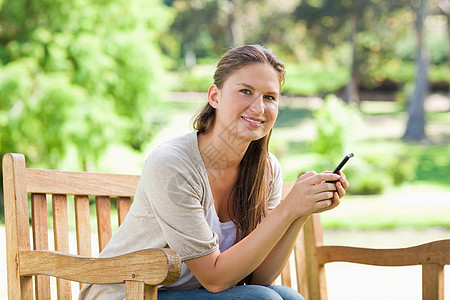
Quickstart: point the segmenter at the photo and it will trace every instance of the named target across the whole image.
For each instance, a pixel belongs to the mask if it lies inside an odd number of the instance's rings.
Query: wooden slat
[[[305,263],[306,259],[305,249],[304,230],[302,229],[299,234],[296,240],[294,248],[294,254],[296,270],[297,285],[297,289],[307,300],[309,293],[308,294],[307,276],[306,267]]]
[[[281,279],[282,285],[292,287],[291,273],[290,266],[290,260],[288,260],[281,273]],[[281,200],[282,199],[283,200],[290,191],[293,185],[294,184],[290,182],[286,182],[284,183],[283,183]]]
[[[304,230],[305,244],[307,281],[308,283],[308,299],[315,300],[324,300],[328,299],[324,264],[319,261],[317,249],[323,244],[322,235],[322,231],[320,221],[320,216],[313,214],[305,224],[303,230]]]
[[[175,251],[167,248],[160,249],[145,249],[114,257],[102,258],[83,257],[71,254],[59,253],[52,251],[24,251],[20,253],[20,265],[21,275],[25,275],[29,276],[39,274],[43,274],[80,282],[96,284],[113,283],[122,283],[126,280],[132,280],[141,281],[151,285],[160,284],[169,284],[175,282],[179,277],[181,270],[181,263]]]
[[[74,196],[75,218],[76,227],[77,247],[77,251],[78,255],[85,256],[92,256],[91,243],[91,234],[90,219],[90,215],[89,196]]]
[[[132,280],[128,280],[126,281],[125,282],[125,299],[145,299],[145,284],[142,282]]]
[[[158,289],[156,285],[145,285],[144,298],[146,300],[156,300],[157,298]]]
[[[282,191],[282,195],[281,199],[284,199],[290,191],[294,185],[296,183],[292,182],[284,182],[283,184]]]
[[[281,272],[281,281],[283,286],[293,287],[292,286],[291,275],[290,264],[290,260],[288,260],[283,268]]]
[[[131,198],[129,197],[117,197],[117,201],[118,217],[118,222],[119,226],[122,224],[131,206]]]
[[[2,168],[3,170],[3,185],[5,216],[5,229],[6,241],[7,263],[8,291],[8,299],[31,299],[33,296],[33,282],[31,277],[20,277],[18,265],[19,261],[19,251],[30,250],[29,219],[28,199],[26,190],[25,167],[25,157],[20,154],[15,154],[9,153],[4,155]]]
[[[427,300],[444,300],[444,266],[437,264],[424,264],[422,267],[422,299]]]
[[[75,220],[76,229],[77,249],[77,254],[83,256],[92,256],[91,243],[90,213],[89,197],[85,195],[74,195]],[[80,290],[83,287],[83,283],[79,283]]]
[[[31,202],[33,242],[33,250],[48,250],[48,233],[47,210],[47,200],[45,194],[31,194]],[[50,299],[51,295],[50,284],[50,278],[47,276],[42,276],[40,275],[35,277],[35,294],[37,299]]]
[[[319,247],[318,251],[319,263],[324,263],[341,261],[380,266],[401,266],[418,265],[424,263],[433,263],[443,265],[450,264],[450,239],[448,240],[442,240],[407,248],[389,249],[379,249],[363,248],[339,246],[327,246]]]
[[[135,193],[139,179],[138,175],[125,175],[101,173],[77,172],[50,170],[30,169],[26,169],[27,179],[27,192],[32,193],[63,194],[72,195],[93,195],[116,196],[132,197]]]
[[[54,236],[55,250],[60,252],[69,253],[69,245],[68,224],[67,201],[66,195],[53,195],[52,203],[53,217],[53,224]],[[58,299],[70,299],[71,295],[71,287],[70,282],[62,279],[56,278],[57,287]]]
[[[147,285],[141,282],[129,280],[128,279],[125,283],[126,292],[125,297],[127,299],[141,299],[150,300],[157,299],[157,286],[153,286]]]
[[[96,207],[98,235],[99,249],[100,253],[102,251],[109,241],[112,235],[111,223],[110,206],[110,198],[103,196],[97,196],[95,200]]]

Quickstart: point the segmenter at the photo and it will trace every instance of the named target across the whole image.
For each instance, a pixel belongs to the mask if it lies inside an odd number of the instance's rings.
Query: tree
[[[163,87],[161,79],[164,74],[163,58],[157,45],[161,33],[165,31],[171,18],[171,12],[157,0],[111,0],[101,1],[79,0],[64,1],[58,0],[2,0],[0,4],[0,153],[19,152],[26,154],[28,166],[56,168],[63,158],[69,155],[71,160],[77,161],[82,169],[88,169],[112,143],[125,144],[139,151],[145,143],[149,142],[163,121],[162,117],[158,115],[158,103]],[[0,206],[3,210],[3,198],[0,196]]]
[[[424,25],[427,14],[427,0],[420,0],[420,2],[411,1],[410,4],[416,15],[415,25],[417,42],[416,49],[416,68],[417,68],[415,80],[415,88],[409,102],[408,111],[409,117],[407,123],[406,130],[402,139],[409,140],[413,140],[418,141],[426,138],[425,127],[425,118],[424,103],[426,96],[428,93],[428,60],[425,52],[424,41]]]
[[[179,0],[175,0],[168,4],[173,6],[177,10],[177,15],[171,27],[171,32],[179,42],[181,46],[181,55],[184,59],[185,65],[189,69],[195,65],[197,57],[205,57],[210,56],[216,57],[222,54],[225,49],[238,46],[244,44],[254,37],[250,32],[260,25],[258,15],[259,9],[265,5],[267,1],[243,0],[199,0],[193,1]]]
[[[392,1],[381,1],[368,0],[358,1],[332,0],[316,1],[310,0],[308,1],[302,1],[297,7],[294,13],[295,18],[301,22],[305,23],[309,31],[310,35],[314,36],[316,48],[321,49],[315,52],[321,54],[333,48],[338,47],[345,43],[349,45],[350,50],[348,62],[350,73],[350,78],[344,90],[343,99],[347,102],[359,103],[359,84],[362,77],[366,76],[369,68],[369,58],[375,48],[378,50],[381,46],[379,42],[368,45],[361,41],[361,37],[366,37],[366,40],[370,40],[375,28],[380,32],[386,32],[380,28],[388,26],[385,21],[391,13],[402,6]]]
[[[75,149],[73,157],[85,169],[94,164],[111,143],[122,143],[138,150],[151,139],[163,119],[158,115],[157,103],[163,91],[164,60],[157,44],[161,33],[165,31],[171,18],[170,10],[158,0],[109,0],[105,1],[75,0],[71,1],[47,0],[26,1],[22,0],[5,0],[0,11],[0,124],[0,152],[25,152],[29,164],[56,167],[63,157],[69,153],[69,149]]]
[[[447,23],[447,38],[450,44],[450,2],[446,0],[439,0],[438,3],[438,5],[442,12],[446,15]],[[450,46],[448,48],[448,52],[447,63],[450,68]],[[450,99],[450,85],[449,83],[448,90],[448,95]]]

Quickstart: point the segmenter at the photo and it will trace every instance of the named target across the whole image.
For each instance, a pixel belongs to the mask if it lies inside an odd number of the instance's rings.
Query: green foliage
[[[347,84],[350,75],[346,68],[342,67],[327,68],[324,64],[317,62],[315,63],[304,63],[295,65],[293,64],[287,64],[286,68],[288,75],[284,86],[283,87],[283,92],[292,95],[314,95],[316,94],[333,92],[340,89]]]
[[[442,64],[438,65],[432,65],[429,70],[429,78],[430,82],[450,82],[450,69],[449,64]]]
[[[354,142],[354,129],[360,124],[361,120],[359,112],[357,108],[346,103],[334,95],[330,94],[324,100],[323,106],[314,112],[314,119],[316,124],[317,132],[316,137],[312,143],[313,150],[317,152],[321,157],[325,167],[338,162],[346,152],[352,152],[352,146]]]
[[[382,194],[386,191],[386,187],[389,187],[389,182],[387,178],[382,176],[382,174],[376,173],[368,173],[361,176],[354,176],[352,180],[352,186],[348,193],[359,195],[373,195]]]
[[[346,170],[346,175],[350,178],[352,183],[348,193],[360,195],[368,195],[381,194],[393,186],[398,187],[406,182],[410,182],[416,179],[416,172],[418,161],[416,156],[403,150],[399,153],[384,152],[380,153],[366,153],[353,161]]]
[[[382,78],[386,79],[391,80],[398,83],[404,83],[413,82],[416,71],[416,67],[414,63],[409,61],[403,61],[396,59],[392,59],[386,64],[382,66],[380,73]],[[429,78],[430,82],[446,82],[450,81],[450,67],[446,64],[440,64],[438,65],[431,65],[429,71]]]
[[[428,52],[429,50],[430,62],[433,64],[445,64],[448,60],[449,46],[449,42],[448,38],[444,35],[438,33],[432,32],[427,32],[425,35],[425,46]],[[404,61],[409,61],[413,62],[415,60],[416,52],[416,45],[417,43],[415,35],[411,34],[406,36],[399,38],[394,45],[394,50],[398,58]]]
[[[207,75],[197,74],[191,70],[183,72],[178,76],[179,80],[178,84],[172,88],[173,91],[196,92],[206,92],[209,88],[213,82],[212,76],[211,74]]]
[[[417,180],[432,183],[436,183],[444,185],[449,185],[450,183],[449,179],[450,169],[450,144],[445,144],[441,145],[436,145],[432,147],[428,147],[417,152],[418,162],[415,175]]]
[[[29,3],[23,0],[5,0],[0,11],[1,26],[0,37],[0,152],[23,152],[31,163],[53,167],[68,153],[68,148],[75,147],[82,168],[95,162],[111,143],[124,143],[137,150],[150,140],[164,120],[158,114],[158,103],[164,90],[164,69],[165,59],[160,52],[158,45],[159,36],[165,31],[171,19],[171,12],[159,0],[113,1],[96,1],[78,0],[63,2],[56,0],[42,0]]]

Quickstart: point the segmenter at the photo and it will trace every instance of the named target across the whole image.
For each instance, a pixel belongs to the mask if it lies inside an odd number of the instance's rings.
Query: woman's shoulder
[[[201,173],[202,160],[198,148],[196,132],[191,133],[173,138],[161,144],[152,151],[148,157],[144,165],[143,172],[155,172],[157,174],[161,172],[168,173],[188,173],[192,175],[194,173]]]
[[[150,154],[146,160],[166,161],[170,161],[180,159],[185,159],[191,157],[191,158],[196,156],[196,151],[198,148],[194,139],[196,139],[196,132],[192,132],[168,140],[162,143],[155,148]]]

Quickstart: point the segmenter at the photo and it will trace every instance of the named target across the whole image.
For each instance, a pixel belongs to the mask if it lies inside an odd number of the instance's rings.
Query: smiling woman
[[[250,45],[231,49],[219,60],[214,77],[214,84],[208,89],[208,102],[194,120],[194,132],[175,138],[157,147],[149,156],[143,168],[134,201],[126,218],[99,256],[108,257],[141,249],[168,247],[176,251],[183,263],[180,278],[173,284],[158,287],[158,299],[182,298],[187,299],[304,299],[295,291],[285,286],[272,286],[288,259],[301,228],[311,214],[331,209],[337,206],[349,185],[343,174],[309,172],[301,176],[285,199],[281,202],[282,175],[279,162],[268,150],[269,139],[278,114],[278,101],[285,74],[283,63],[270,51],[259,45]],[[124,285],[89,285],[82,288],[80,299],[122,299],[125,295]]]

